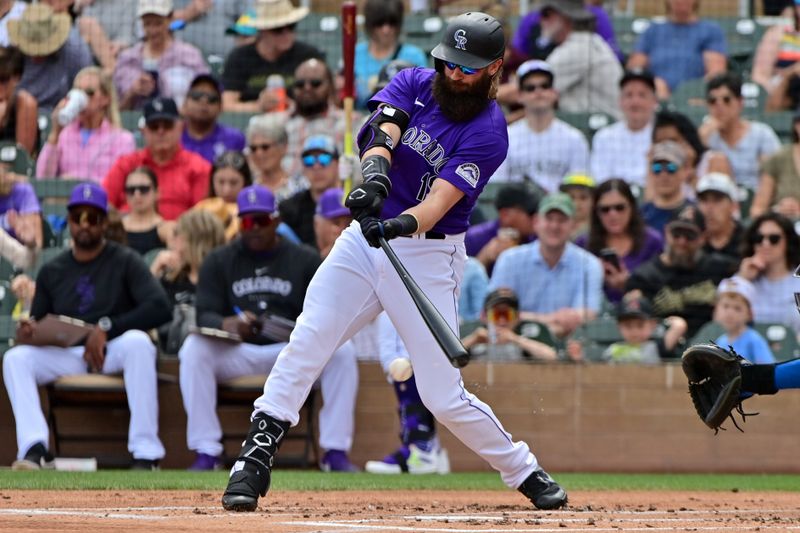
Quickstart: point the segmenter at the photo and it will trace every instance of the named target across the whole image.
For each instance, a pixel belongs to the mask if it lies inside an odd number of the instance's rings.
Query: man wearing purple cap
[[[275,234],[280,218],[275,214],[275,198],[268,188],[255,184],[240,191],[237,200],[240,223],[239,238],[211,252],[201,266],[196,295],[197,325],[238,335],[243,342],[236,343],[201,334],[189,334],[179,352],[180,364],[180,384],[187,417],[187,445],[197,454],[192,470],[209,470],[221,466],[222,432],[216,412],[217,382],[245,375],[269,373],[288,338],[287,323],[292,324],[300,314],[308,285],[320,262],[319,256],[310,248],[293,244]],[[326,450],[320,465],[326,471],[355,471],[347,456],[352,444],[358,376],[355,354],[349,343],[338,348],[319,376],[324,405],[320,413],[320,447]]]
[[[145,332],[171,320],[171,306],[164,291],[136,252],[128,248],[106,240],[104,235],[108,225],[106,192],[96,183],[79,184],[72,192],[68,206],[68,224],[73,246],[43,266],[38,275],[29,320],[20,320],[16,338],[17,346],[7,352],[3,360],[3,376],[15,416],[18,454],[12,469],[33,470],[53,467],[52,456],[47,449],[49,441],[48,424],[39,405],[37,386],[52,382],[62,376],[90,372],[113,374],[122,372],[131,413],[128,446],[133,458],[132,469],[155,469],[166,452],[158,436],[158,402],[156,368],[156,348]],[[67,348],[37,345],[34,341],[41,320],[51,314],[75,318],[95,325],[81,345]]]
[[[508,486],[517,489],[539,509],[557,509],[567,504],[567,493],[544,471],[526,443],[513,441],[489,407],[464,388],[460,371],[452,366],[431,333],[381,247],[381,238],[391,239],[397,255],[454,331],[458,329],[457,301],[466,255],[463,237],[479,194],[506,154],[508,145],[505,117],[495,99],[505,53],[505,39],[500,21],[485,13],[471,12],[452,18],[432,53],[437,69],[411,68],[402,70],[368,102],[373,113],[358,134],[363,183],[350,192],[346,203],[356,219],[342,234],[313,279],[289,344],[283,349],[266,382],[263,395],[255,401],[250,430],[232,472],[221,503],[226,510],[254,511],[268,490],[274,457],[287,430],[299,422],[299,412],[314,381],[340,345],[385,310],[406,346],[421,399],[438,421],[496,469]]]
[[[339,187],[328,189],[322,193],[317,201],[313,223],[317,249],[323,259],[328,255],[335,241],[341,233],[352,221],[352,216],[349,209],[343,205],[343,192]]]
[[[181,142],[185,149],[197,153],[210,163],[214,163],[215,159],[226,151],[231,150],[241,152],[245,146],[245,138],[242,132],[235,128],[218,123],[218,119],[222,111],[222,88],[220,82],[210,74],[199,74],[191,83],[181,110],[185,125],[181,138]]]

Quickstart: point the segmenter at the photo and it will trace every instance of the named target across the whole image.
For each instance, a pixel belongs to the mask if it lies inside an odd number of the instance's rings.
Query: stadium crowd
[[[143,331],[154,330],[159,353],[180,357],[180,383],[188,418],[188,447],[198,454],[192,469],[207,470],[222,465],[221,426],[214,413],[218,381],[269,370],[299,314],[310,278],[352,216],[341,204],[342,179],[358,172],[359,161],[343,151],[346,125],[340,68],[327,53],[333,45],[298,31],[310,11],[287,0],[43,0],[34,3],[0,0],[0,255],[20,323],[18,342],[3,358],[3,374],[17,421],[18,469],[50,465],[47,424],[35,398],[36,386],[75,372],[124,373],[131,397],[130,450],[137,468],[153,468],[164,455],[153,410],[156,374],[129,356],[132,349],[157,357]],[[503,1],[477,6],[506,21],[507,51],[497,97],[507,111],[509,148],[506,160],[489,181],[465,237],[468,260],[459,305],[464,343],[476,359],[655,363],[677,357],[692,339],[720,341],[759,363],[796,356],[800,327],[793,297],[800,283],[792,274],[800,262],[800,3],[791,0],[751,53],[750,67],[734,69],[721,25],[699,14],[700,0],[664,0],[665,11],[640,34],[631,50],[620,49],[610,13],[600,1],[545,0],[513,22]],[[428,52],[404,40],[403,0],[364,0],[363,38],[355,48],[356,134],[371,98],[400,69],[434,66]],[[358,359],[377,359],[374,327],[341,348],[319,379],[326,402],[319,419],[323,469],[349,472]],[[95,323],[83,349],[28,346],[37,322],[52,312]],[[677,99],[687,86],[699,87],[702,116]],[[48,185],[72,180],[67,204],[53,205]],[[795,113],[780,136],[764,118],[767,112]],[[614,330],[616,341],[598,345],[592,335],[599,327]],[[243,341],[235,346],[222,338],[232,334]]]

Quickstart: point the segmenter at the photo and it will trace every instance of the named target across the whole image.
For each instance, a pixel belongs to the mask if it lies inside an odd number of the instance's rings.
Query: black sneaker
[[[134,458],[131,463],[130,470],[143,471],[156,471],[160,470],[159,464],[159,460],[139,459]]]
[[[42,442],[35,444],[28,449],[23,459],[17,460],[12,463],[12,470],[21,471],[25,471],[47,469],[54,469],[55,467],[53,455],[49,453]]]
[[[543,470],[540,469],[533,472],[522,484],[518,489],[523,494],[539,509],[546,510],[557,509],[566,505],[568,501],[567,493]]]
[[[222,504],[225,510],[241,512],[251,512],[256,510],[259,496],[265,496],[269,488],[271,475],[271,469],[274,457],[282,440],[289,428],[290,423],[277,420],[262,413],[257,413],[253,418],[248,436],[232,469],[228,485],[222,497]]]

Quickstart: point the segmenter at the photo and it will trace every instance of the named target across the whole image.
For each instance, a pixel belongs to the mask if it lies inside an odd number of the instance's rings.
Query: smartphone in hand
[[[615,269],[620,270],[620,263],[619,258],[615,250],[611,248],[605,248],[600,251],[599,254],[601,261],[608,263],[614,266]]]

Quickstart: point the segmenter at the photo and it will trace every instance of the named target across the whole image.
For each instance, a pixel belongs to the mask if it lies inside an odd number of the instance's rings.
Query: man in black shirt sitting
[[[132,468],[155,469],[166,452],[158,436],[158,406],[155,346],[145,332],[170,320],[171,310],[165,293],[136,252],[103,238],[108,222],[106,193],[98,184],[79,184],[71,193],[68,221],[73,247],[43,266],[37,277],[30,320],[20,320],[17,333],[17,346],[7,352],[3,360],[3,376],[16,421],[18,456],[12,467],[19,470],[36,470],[54,465],[47,449],[49,441],[48,425],[40,406],[37,387],[66,375],[100,372],[106,374],[122,372],[131,413],[128,446],[133,456]],[[96,324],[81,346],[66,347],[33,345],[44,327],[40,322],[48,314],[63,315]]]
[[[301,313],[307,287],[320,263],[320,257],[312,248],[291,243],[275,235],[280,219],[275,212],[274,195],[264,186],[254,185],[241,190],[237,199],[241,237],[207,255],[201,267],[196,296],[197,326],[239,335],[241,342],[218,338],[219,333],[207,330],[189,335],[180,350],[180,384],[187,416],[187,445],[198,454],[191,470],[209,470],[221,466],[222,432],[216,410],[217,382],[245,375],[269,373],[289,337],[283,323],[296,320]],[[326,450],[321,466],[324,471],[356,471],[346,455],[352,444],[358,375],[355,353],[350,343],[339,348],[321,374],[320,381],[324,404],[320,412],[320,446]]]

